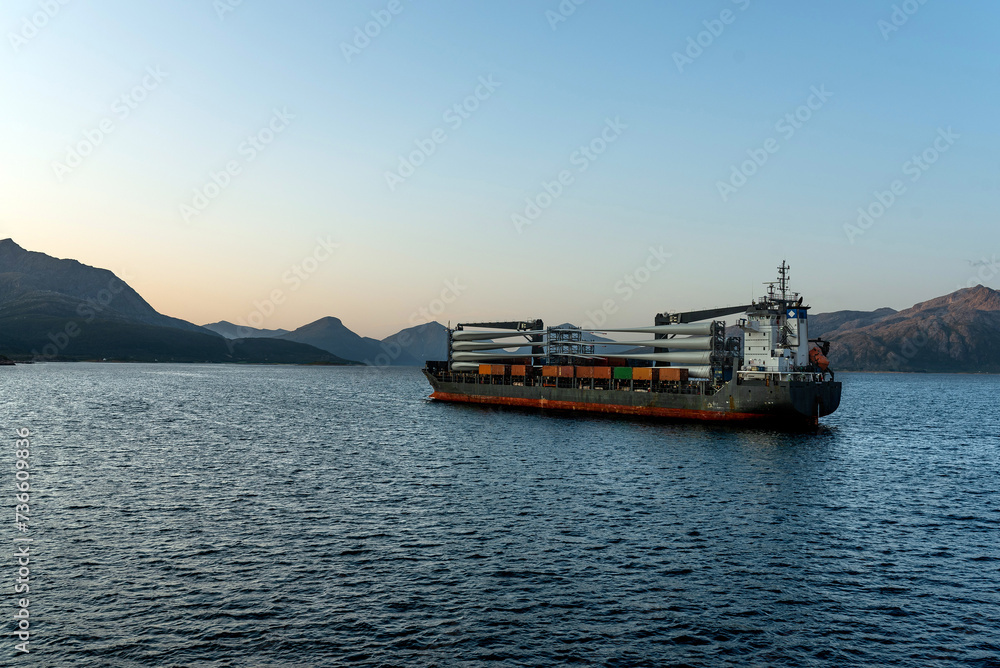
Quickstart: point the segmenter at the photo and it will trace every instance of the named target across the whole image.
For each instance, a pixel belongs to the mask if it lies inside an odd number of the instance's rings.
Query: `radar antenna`
[[[779,273],[779,279],[778,283],[781,294],[781,299],[783,302],[787,302],[788,271],[790,268],[784,259],[782,265],[778,267]]]

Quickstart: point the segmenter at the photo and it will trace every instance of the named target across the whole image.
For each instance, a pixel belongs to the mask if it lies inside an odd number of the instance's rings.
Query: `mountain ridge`
[[[264,329],[241,325],[237,325],[228,321],[222,320],[217,322],[202,325],[202,327],[218,334],[228,339],[251,338],[274,338],[281,335],[289,333],[289,330],[281,329]]]
[[[859,328],[836,332],[827,338],[831,341],[830,362],[834,369],[866,371],[963,372],[1000,373],[1000,292],[982,285],[978,285],[925,301]]]
[[[216,333],[180,319],[160,314],[124,281],[108,270],[89,266],[76,260],[55,258],[39,252],[25,250],[10,239],[0,240],[0,353],[13,359],[67,361],[94,360],[203,362],[349,364],[349,360],[305,344],[271,339],[228,340]]]
[[[417,365],[447,356],[447,328],[435,321],[414,325],[380,340],[355,334],[336,316],[325,316],[294,330],[244,328],[223,320],[203,327],[159,313],[123,280],[108,270],[24,249],[8,238],[0,241],[0,353],[16,359],[120,359],[136,361],[186,361],[311,363],[391,365]],[[809,315],[811,337],[823,337],[831,342],[830,360],[833,369],[865,371],[1000,372],[1000,292],[979,284],[920,302],[900,311],[885,307],[871,311],[846,310]]]
[[[56,310],[83,318],[99,315],[113,319],[118,318],[155,325],[172,327],[212,335],[216,334],[184,320],[160,314],[133,289],[111,271],[86,265],[74,259],[59,259],[40,252],[25,250],[8,237],[0,241],[0,307],[9,312],[26,313],[38,313]]]

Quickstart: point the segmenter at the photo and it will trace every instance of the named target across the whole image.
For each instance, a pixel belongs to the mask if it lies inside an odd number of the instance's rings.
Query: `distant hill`
[[[268,339],[230,341],[211,331],[185,321],[160,314],[122,280],[109,271],[84,265],[74,260],[57,259],[41,253],[26,251],[11,240],[0,241],[0,353],[16,360],[86,360],[206,362],[301,363],[345,364],[350,362],[326,351],[298,343]]]
[[[845,310],[828,313],[812,314],[808,316],[808,329],[810,338],[824,337],[835,332],[861,328],[881,321],[897,313],[894,309],[886,307],[871,311],[857,311]]]
[[[1000,292],[980,285],[924,302],[861,327],[850,329],[842,325],[828,337],[832,344],[829,356],[833,369],[879,371],[981,372],[1000,373]]]
[[[214,332],[228,339],[249,338],[274,338],[289,333],[288,330],[280,329],[262,329],[246,326],[242,326],[226,321],[220,321],[201,326],[204,328]]]
[[[247,339],[229,340],[216,336],[172,328],[100,319],[84,324],[78,324],[76,329],[66,330],[69,321],[63,318],[0,318],[0,351],[15,360],[70,361],[101,360],[139,362],[219,362],[317,364],[347,364],[351,362],[307,345],[269,339]]]
[[[356,360],[369,364],[385,364],[382,360],[389,359],[388,364],[407,366],[422,365],[423,361],[416,360],[410,354],[403,352],[394,357],[384,348],[379,340],[360,336],[346,327],[339,318],[328,316],[303,326],[293,331],[278,337],[279,340],[293,341],[310,345],[344,358]]]
[[[391,358],[397,346],[402,353],[398,358],[408,357],[416,365],[422,365],[429,360],[447,360],[447,328],[437,322],[430,322],[405,329],[382,340],[380,346],[383,352]]]

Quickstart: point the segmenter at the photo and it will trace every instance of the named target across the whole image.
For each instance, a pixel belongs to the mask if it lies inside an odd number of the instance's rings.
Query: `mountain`
[[[14,318],[0,317],[0,352],[14,359],[44,361],[74,361],[103,360],[137,362],[224,362],[302,364],[348,364],[352,362],[307,345],[269,339],[248,339],[228,340],[218,336],[172,328],[97,318],[88,323],[64,318],[36,318],[19,316]]]
[[[185,321],[160,314],[122,280],[109,271],[23,249],[11,240],[0,241],[0,354],[16,359],[63,360],[86,360],[208,362],[299,363],[345,364],[350,362],[326,351],[295,342],[266,339],[228,340],[214,332]]]
[[[886,307],[871,311],[853,311],[847,310],[818,314],[809,314],[808,319],[808,329],[810,338],[818,338],[843,330],[858,329],[883,320],[897,313],[894,309]]]
[[[437,322],[430,322],[405,329],[382,340],[380,346],[385,354],[392,355],[397,349],[403,353],[398,358],[405,356],[412,360],[415,364],[420,365],[429,360],[447,360],[447,328]]]
[[[227,321],[220,321],[201,326],[228,339],[249,338],[274,338],[289,333],[288,330],[280,329],[262,329],[245,326],[237,325]]]
[[[961,372],[981,372],[1000,373],[1000,292],[980,285],[917,304],[910,308],[887,316],[873,323],[856,328],[845,328],[846,322],[827,337],[831,342],[830,361],[834,370]]]
[[[407,366],[422,365],[423,361],[418,361],[403,351],[393,356],[391,348],[385,348],[379,340],[360,336],[346,327],[339,318],[328,316],[315,321],[286,334],[280,335],[278,339],[307,344],[341,357],[360,361],[373,365],[398,365]]]
[[[129,286],[110,271],[92,267],[70,259],[57,259],[40,252],[26,251],[9,238],[0,241],[0,312],[6,317],[15,315],[87,318],[100,317],[105,319],[176,328],[215,336],[215,334],[186,321],[160,314]]]

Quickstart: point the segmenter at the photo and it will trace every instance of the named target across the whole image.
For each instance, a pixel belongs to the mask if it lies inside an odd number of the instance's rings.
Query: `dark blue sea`
[[[496,410],[431,403],[428,386],[417,369],[262,367],[197,365],[38,364],[4,368],[0,375],[4,462],[3,589],[0,665],[17,666],[662,666],[1000,666],[1000,378],[995,376],[843,374],[844,403],[814,434]],[[17,621],[15,538],[30,538],[30,654],[15,650]],[[14,526],[15,428],[30,429],[31,518],[22,532]]]

